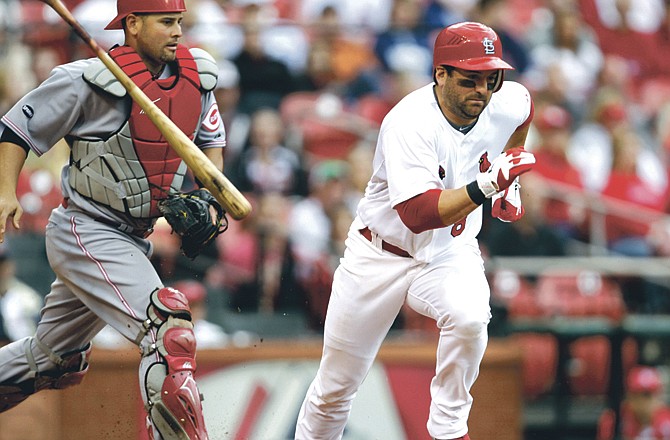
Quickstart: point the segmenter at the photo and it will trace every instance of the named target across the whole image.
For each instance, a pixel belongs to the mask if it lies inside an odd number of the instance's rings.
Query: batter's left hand
[[[513,184],[504,191],[496,194],[492,197],[492,216],[504,222],[514,222],[518,220],[524,215],[525,211],[521,201],[519,177],[514,180]]]

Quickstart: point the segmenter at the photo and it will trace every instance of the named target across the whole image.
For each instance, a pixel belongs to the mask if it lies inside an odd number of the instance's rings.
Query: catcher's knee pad
[[[151,353],[157,351],[161,358],[161,362],[154,363],[147,370],[144,381],[147,397],[147,410],[152,423],[165,440],[208,440],[202,412],[201,397],[193,376],[196,366],[195,358],[196,344],[188,302],[184,294],[172,288],[162,288],[154,291],[151,295],[151,301],[147,311],[148,325],[157,329],[156,342],[150,349]]]
[[[7,411],[25,400],[31,395],[43,390],[52,389],[64,389],[81,383],[88,370],[88,361],[92,347],[90,342],[85,348],[58,355],[35,338],[28,338],[25,343],[25,350],[29,365],[34,376],[27,380],[17,383],[0,383],[0,412]],[[33,342],[43,351],[56,366],[56,368],[44,371],[38,371],[32,352],[32,346]]]

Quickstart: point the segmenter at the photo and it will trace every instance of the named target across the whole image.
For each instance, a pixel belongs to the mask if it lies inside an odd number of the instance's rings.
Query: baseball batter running
[[[347,237],[345,254],[335,273],[324,331],[324,345],[320,366],[300,409],[295,438],[299,440],[334,440],[342,437],[354,397],[366,376],[391,325],[405,302],[414,310],[435,320],[439,333],[435,374],[430,386],[432,400],[426,429],[434,439],[468,440],[468,418],[472,402],[470,390],[477,377],[488,339],[487,326],[490,319],[489,289],[476,237],[482,225],[482,203],[492,198],[494,215],[508,222],[523,216],[517,177],[530,170],[535,162],[534,156],[523,148],[534,109],[528,90],[517,82],[503,82],[504,71],[513,68],[502,59],[502,47],[496,32],[481,23],[463,22],[444,28],[435,39],[433,61],[434,82],[406,95],[383,119],[374,155],[372,175]]]
[[[46,231],[46,251],[56,277],[44,305],[35,335],[0,348],[0,412],[11,408],[40,390],[64,388],[79,384],[87,372],[92,339],[107,323],[140,347],[139,379],[142,397],[146,406],[149,436],[154,439],[207,440],[199,390],[194,380],[196,343],[187,299],[182,292],[163,286],[149,259],[152,249],[147,238],[157,217],[193,219],[187,226],[174,224],[175,231],[184,231],[182,249],[190,258],[221,232],[225,216],[214,198],[205,189],[186,194],[179,193],[187,168],[128,93],[97,57],[57,66],[46,81],[22,98],[0,121],[0,242],[9,222],[19,229],[22,210],[16,196],[17,179],[29,151],[41,156],[63,137],[71,148],[70,160],[62,172],[63,203],[52,212]],[[205,52],[178,44],[182,35],[181,23],[185,9],[184,0],[117,0],[118,14],[106,29],[124,29],[125,45],[112,48],[109,54],[158,107],[220,168],[223,164],[224,130],[212,91],[218,78],[215,60]],[[190,232],[200,223],[197,235]]]

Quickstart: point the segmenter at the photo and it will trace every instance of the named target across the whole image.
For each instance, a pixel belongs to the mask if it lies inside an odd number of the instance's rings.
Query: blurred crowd
[[[486,256],[549,256],[618,254],[637,257],[670,256],[669,190],[670,108],[670,0],[187,0],[183,44],[205,48],[218,60],[220,73],[215,94],[226,127],[225,174],[250,200],[254,208],[250,217],[234,222],[210,250],[192,262],[179,254],[179,244],[166,223],[159,222],[153,235],[155,262],[166,284],[193,279],[204,284],[221,309],[238,312],[300,313],[312,330],[321,330],[334,268],[343,251],[344,238],[369,175],[377,131],[386,112],[408,92],[431,81],[433,38],[442,27],[463,20],[477,20],[492,26],[502,38],[505,59],[517,68],[505,77],[528,86],[534,98],[535,116],[527,146],[539,160],[535,171],[524,176],[522,194],[526,215],[517,223],[501,223],[487,216],[480,240]],[[93,55],[56,14],[38,0],[0,0],[0,114],[47,77],[54,65]],[[14,235],[42,234],[51,208],[61,201],[57,175],[69,152],[65,145],[48,153],[50,160],[29,158],[18,188],[25,212],[22,231],[8,231]],[[105,49],[122,42],[122,32],[101,30],[115,11],[116,0],[63,0],[83,25]],[[638,312],[670,312],[667,290],[638,279],[621,281],[626,308]],[[399,317],[396,327],[410,329],[424,325],[409,312]]]

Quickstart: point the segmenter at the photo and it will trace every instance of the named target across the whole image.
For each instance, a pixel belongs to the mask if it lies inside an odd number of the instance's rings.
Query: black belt
[[[118,230],[127,234],[135,236],[141,238],[146,238],[153,232],[153,228],[145,230],[139,230],[135,229],[128,225],[113,221],[105,217],[95,217],[94,220],[112,227]]]
[[[407,258],[412,256],[408,252],[398,247],[387,242],[382,240],[382,249],[388,252],[398,256]],[[367,226],[359,231],[363,237],[365,237],[368,241],[372,242],[372,233]]]

